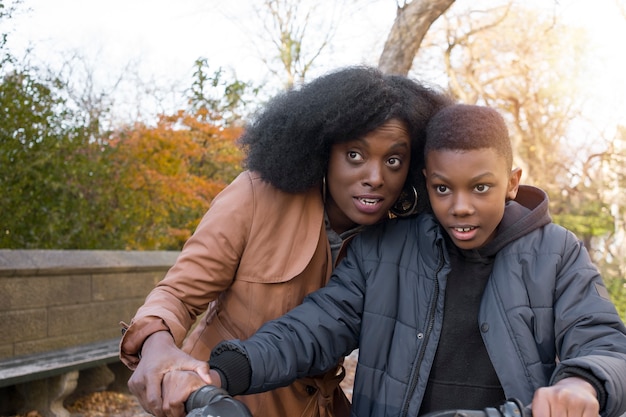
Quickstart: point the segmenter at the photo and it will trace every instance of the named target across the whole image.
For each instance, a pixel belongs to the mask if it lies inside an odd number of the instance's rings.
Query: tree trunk
[[[383,52],[380,57],[378,66],[381,71],[391,74],[407,75],[424,37],[433,22],[449,8],[455,0],[415,0],[398,8],[397,15],[384,46]]]

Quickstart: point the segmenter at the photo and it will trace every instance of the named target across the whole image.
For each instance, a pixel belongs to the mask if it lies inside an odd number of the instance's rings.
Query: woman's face
[[[326,210],[332,227],[337,233],[341,233],[357,225],[372,225],[385,216],[398,197],[406,180],[410,164],[411,142],[405,123],[396,119],[392,119],[373,131],[357,139],[333,145],[331,152],[326,180],[327,184]]]

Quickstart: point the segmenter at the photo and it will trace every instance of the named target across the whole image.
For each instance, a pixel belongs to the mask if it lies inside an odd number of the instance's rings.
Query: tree
[[[193,232],[214,197],[241,172],[242,153],[235,144],[242,131],[240,120],[247,104],[244,100],[251,86],[236,79],[230,82],[224,80],[221,67],[211,74],[206,59],[200,58],[195,61],[194,79],[188,93],[188,108],[169,115],[160,115],[155,126],[139,123],[117,130],[109,139],[110,149],[109,162],[113,180],[105,198],[109,203],[110,209],[104,225],[108,235],[114,236],[118,245],[122,244],[123,248],[148,250],[165,249],[180,249]]]
[[[303,12],[304,2],[289,0],[264,0],[261,7],[257,8],[257,13],[267,35],[277,55],[269,57],[260,57],[272,73],[279,78],[284,78],[284,88],[289,89],[295,85],[303,82],[314,62],[328,45],[335,31],[336,17],[332,16],[322,30],[317,31],[319,41],[309,35],[309,26],[314,23],[315,11],[319,5],[312,5]],[[275,59],[279,64],[277,69],[274,63]],[[333,8],[338,5],[334,3]]]
[[[142,123],[110,133],[101,131],[98,112],[83,113],[61,96],[66,83],[58,80],[37,81],[29,69],[5,74],[0,82],[0,106],[11,116],[0,120],[0,211],[12,214],[0,220],[0,248],[76,249],[179,249],[192,232],[214,196],[241,171],[241,155],[234,142],[241,132],[241,127],[225,125],[219,115],[205,105],[198,105],[194,113],[180,111],[170,116],[161,116],[155,128]],[[235,102],[226,100],[223,111]]]
[[[5,72],[0,79],[0,106],[3,110],[0,122],[0,213],[11,213],[1,218],[0,248],[52,248],[77,247],[90,244],[80,239],[87,236],[93,217],[88,215],[92,208],[90,198],[98,189],[101,170],[101,148],[92,139],[94,133],[89,126],[84,124],[80,113],[73,111],[55,90],[57,80],[38,81],[29,69]]]
[[[453,4],[455,0],[414,0],[397,6],[397,15],[389,33],[377,66],[385,73],[407,75],[412,66],[423,39],[432,24]]]
[[[111,131],[103,127],[105,119],[110,128],[109,112],[114,102],[107,91],[95,91],[93,74],[82,59],[80,68],[69,61],[59,75],[41,71],[17,60],[4,50],[7,35],[0,38],[2,56],[0,82],[0,211],[7,214],[0,221],[0,248],[75,249],[179,249],[192,232],[213,197],[241,171],[241,154],[234,144],[241,131],[236,122],[245,107],[244,98],[249,86],[238,81],[224,82],[221,71],[208,75],[206,61],[199,60],[189,100],[189,109],[160,117],[156,127],[137,122],[132,128],[121,128]],[[10,17],[10,12],[0,2],[0,19]],[[84,86],[75,84],[76,78],[84,81]],[[77,69],[83,70],[79,77],[74,76]],[[214,92],[221,89],[218,98]]]
[[[221,126],[205,118],[206,113],[191,114],[183,111],[170,116],[161,116],[155,128],[140,123],[115,133],[111,140],[112,151],[110,155],[112,182],[105,198],[110,204],[104,224],[107,233],[116,237],[117,245],[123,245],[123,249],[159,250],[164,249],[177,250],[188,239],[212,200],[241,170],[242,155],[234,143],[242,128]]]
[[[461,102],[485,104],[500,110],[507,119],[516,156],[516,164],[523,167],[524,181],[544,188],[551,197],[553,214],[568,214],[573,219],[580,216],[589,218],[580,193],[594,189],[581,185],[589,182],[590,165],[578,157],[587,154],[583,140],[575,141],[572,137],[572,125],[583,117],[583,95],[571,93],[579,90],[585,69],[584,60],[584,34],[577,30],[563,26],[557,21],[526,9],[509,5],[489,10],[460,10],[457,15],[446,16],[443,29],[431,43],[438,46],[429,51],[423,58],[443,57],[441,63],[447,75],[449,89]],[[601,205],[596,208],[597,221],[595,227],[576,228],[574,222],[570,224],[576,232],[591,233],[595,236],[607,233],[606,225],[612,223],[609,217],[601,218],[607,211]],[[590,201],[600,201],[595,194]]]
[[[194,80],[190,89],[188,102],[189,112],[203,119],[226,125],[239,124],[247,113],[247,96],[257,97],[259,89],[254,87],[249,83],[245,83],[237,79],[230,81],[225,81],[223,68],[219,68],[211,74],[208,73],[209,66],[207,58],[198,58],[195,62]]]
[[[52,75],[42,76],[39,70],[28,65],[28,61],[20,62],[6,50],[7,34],[3,34],[0,43],[1,56],[0,63],[0,170],[0,212],[7,214],[0,219],[0,248],[92,248],[102,243],[91,230],[98,225],[103,207],[98,204],[99,190],[107,187],[107,166],[104,162],[107,149],[98,139],[107,135],[99,129],[101,125],[72,101],[64,88],[67,84],[60,78]],[[8,8],[0,1],[0,20],[10,18],[20,4],[19,0]]]
[[[8,38],[8,33],[0,33],[0,68],[6,67],[7,63],[11,62],[14,58],[9,53],[6,49],[6,46]],[[4,0],[0,0],[0,22],[10,19],[20,2],[21,1],[17,0],[12,4],[6,5],[5,4]]]
[[[626,319],[626,246],[623,242],[626,238],[626,194],[624,190],[626,186],[626,127],[620,125],[606,152],[599,154],[596,175],[603,180],[604,187],[597,190],[608,206],[614,222],[611,233],[604,236],[597,237],[595,246],[599,248],[599,255],[595,257],[596,262],[602,271],[614,300],[623,317]]]

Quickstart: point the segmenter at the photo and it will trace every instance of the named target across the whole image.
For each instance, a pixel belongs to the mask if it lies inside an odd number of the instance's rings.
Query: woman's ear
[[[514,200],[516,198],[520,183],[522,172],[522,168],[516,168],[511,171],[509,178],[507,194],[507,198],[510,200]]]

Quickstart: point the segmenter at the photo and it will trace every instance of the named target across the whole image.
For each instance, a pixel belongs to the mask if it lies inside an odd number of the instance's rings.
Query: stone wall
[[[0,359],[21,355],[35,353],[114,338],[120,336],[120,321],[129,321],[154,285],[163,277],[178,255],[176,251],[145,251],[33,250],[0,250],[0,344]]]

